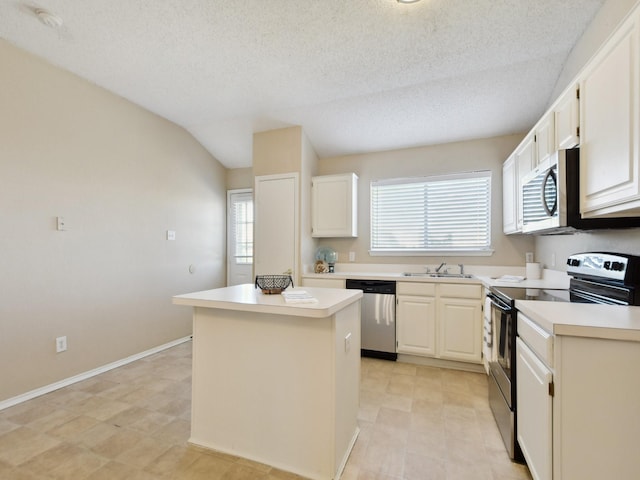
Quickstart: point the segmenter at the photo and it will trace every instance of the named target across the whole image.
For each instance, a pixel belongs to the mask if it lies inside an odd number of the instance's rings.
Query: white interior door
[[[239,190],[228,190],[227,195],[227,286],[249,283],[253,283],[253,240],[254,218],[253,193],[252,189],[243,189]]]
[[[298,238],[298,173],[260,176],[255,179],[255,275],[290,273],[295,281],[297,272]]]

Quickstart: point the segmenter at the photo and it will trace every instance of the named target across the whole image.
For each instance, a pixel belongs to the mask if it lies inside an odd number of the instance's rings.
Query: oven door
[[[544,162],[522,179],[521,197],[522,207],[523,233],[552,229],[560,227],[560,192],[558,178],[558,159],[557,153],[548,160]]]

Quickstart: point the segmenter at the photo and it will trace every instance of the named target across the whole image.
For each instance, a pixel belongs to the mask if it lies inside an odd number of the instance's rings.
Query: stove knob
[[[609,261],[605,261],[604,264],[604,269],[607,270],[611,270],[611,262]]]
[[[617,271],[623,271],[625,266],[624,263],[620,262],[612,262],[612,270]]]

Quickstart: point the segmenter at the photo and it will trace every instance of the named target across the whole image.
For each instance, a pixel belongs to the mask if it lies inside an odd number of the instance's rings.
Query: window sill
[[[369,256],[435,256],[440,257],[447,256],[451,257],[455,256],[460,257],[470,257],[489,256],[493,255],[494,251],[493,249],[489,249],[485,250],[443,250],[421,251],[395,251],[369,250]]]

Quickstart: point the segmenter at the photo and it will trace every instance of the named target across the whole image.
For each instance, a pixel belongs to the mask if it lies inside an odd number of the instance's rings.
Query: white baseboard
[[[0,411],[26,401],[92,377],[122,366],[191,340],[192,336],[189,336],[178,339],[156,347],[97,368],[62,380],[30,391],[8,399],[0,401]]]

